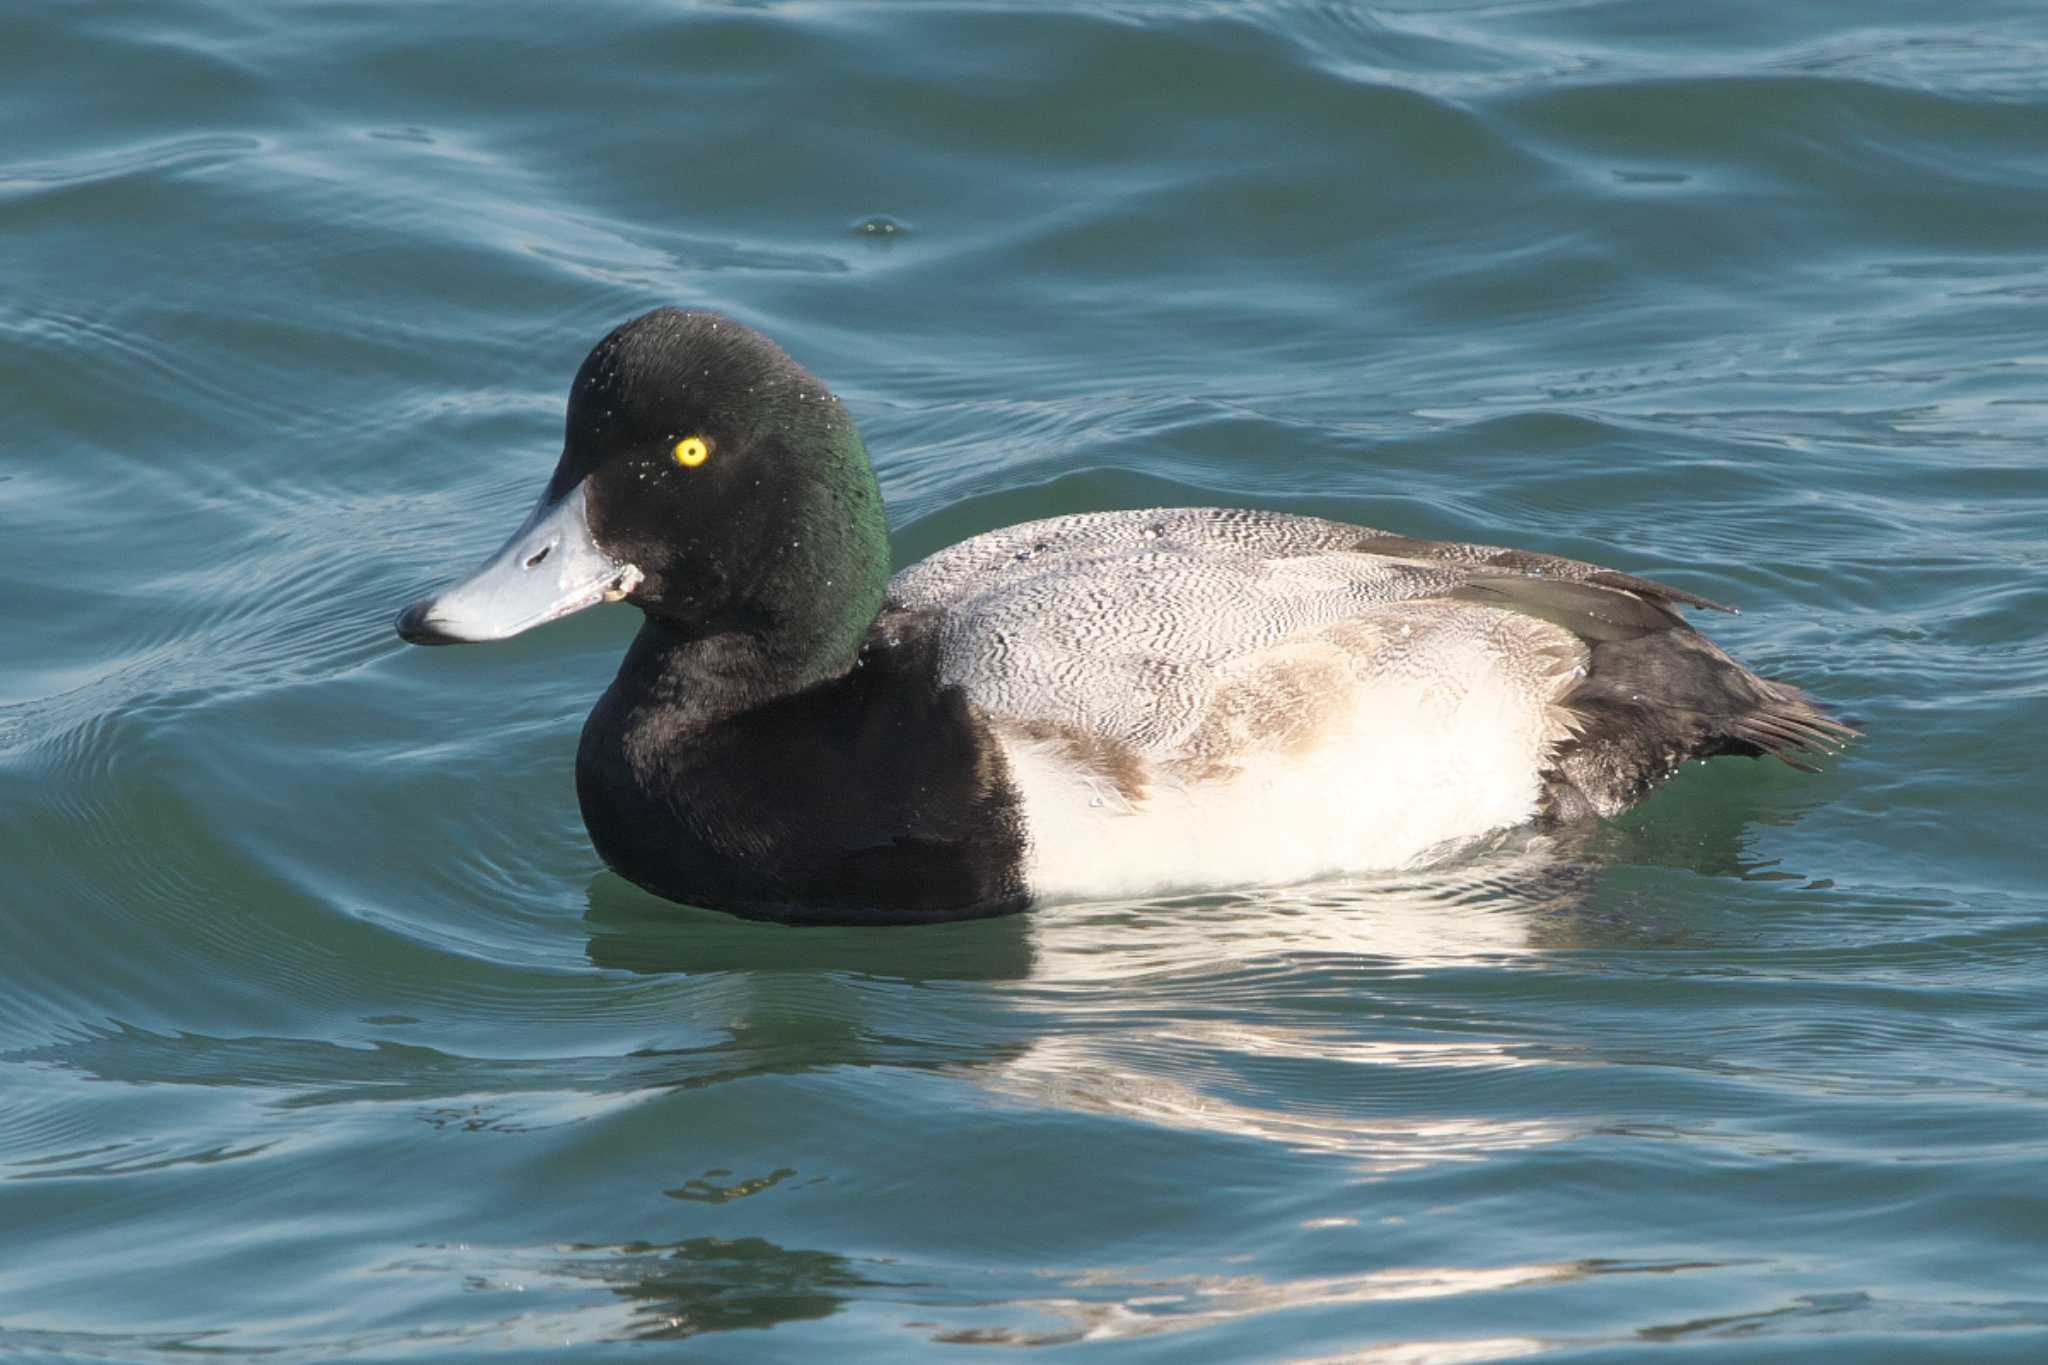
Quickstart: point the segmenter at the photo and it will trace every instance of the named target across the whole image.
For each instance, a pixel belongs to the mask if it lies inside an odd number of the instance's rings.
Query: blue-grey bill
[[[584,484],[551,503],[544,497],[509,540],[471,576],[440,593],[414,602],[399,615],[396,628],[401,637],[415,644],[448,644],[505,639],[596,604],[623,599],[641,579],[640,570],[605,553],[594,541],[588,523]]]

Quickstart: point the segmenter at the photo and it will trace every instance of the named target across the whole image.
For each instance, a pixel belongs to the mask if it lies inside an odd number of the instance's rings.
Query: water
[[[1710,1360],[2038,1359],[2048,1351],[2048,1001],[2038,790],[2047,744],[2048,22],[2034,3],[867,6],[236,5],[15,5],[0,15],[0,811],[0,1355],[40,1359],[609,1359],[677,1338],[714,1360],[963,1357],[996,1343],[1123,1359],[1606,1360],[1677,1342]],[[1023,517],[1106,507],[1240,502],[1590,557],[1744,606],[1716,638],[1864,720],[1869,740],[1820,778],[1737,760],[1694,769],[1564,869],[1510,839],[1457,875],[1109,905],[920,931],[791,931],[660,904],[600,869],[582,832],[569,777],[577,729],[634,626],[612,607],[492,649],[409,651],[389,633],[394,610],[496,546],[552,466],[568,377],[608,326],[669,300],[724,309],[771,334],[835,386],[865,427],[906,558]]]

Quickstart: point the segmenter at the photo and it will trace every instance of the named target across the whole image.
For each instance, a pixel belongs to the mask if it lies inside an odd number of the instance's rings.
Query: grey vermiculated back
[[[1315,518],[1248,509],[1172,509],[1083,514],[1022,524],[973,537],[900,572],[891,583],[891,602],[907,610],[943,609],[941,672],[998,717],[1083,730],[1162,759],[1177,757],[1216,700],[1217,670],[1316,631],[1327,646],[1353,654],[1342,673],[1367,684],[1383,666],[1369,655],[1386,644],[1381,633],[1324,631],[1404,603],[1432,602],[1431,617],[1388,621],[1403,633],[1459,616],[1445,641],[1487,628],[1505,611],[1535,616],[1505,594],[1496,602],[1453,602],[1453,596],[1475,584],[1512,577],[1586,586],[1608,576],[1659,601],[1686,595],[1580,562],[1483,546],[1415,541],[1373,529]],[[1577,649],[1569,626],[1525,632],[1500,648],[1545,659],[1522,673],[1532,691],[1551,687],[1557,660]],[[1663,629],[1678,623],[1668,609],[1605,587],[1581,586],[1577,595],[1613,603],[1612,616],[1649,613]],[[1384,667],[1411,675],[1433,669],[1427,646],[1390,652]],[[1493,567],[1504,558],[1523,569]]]

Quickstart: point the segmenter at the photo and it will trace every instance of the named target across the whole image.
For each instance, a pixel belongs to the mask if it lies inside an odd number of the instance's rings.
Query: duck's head
[[[886,586],[889,552],[878,488],[855,426],[834,395],[772,342],[746,326],[715,314],[662,308],[618,327],[592,350],[575,377],[569,397],[563,453],[537,505],[508,541],[468,579],[407,607],[396,622],[399,635],[412,643],[443,644],[503,639],[601,602],[627,600],[686,637],[740,630],[805,655],[849,656],[878,609]]]

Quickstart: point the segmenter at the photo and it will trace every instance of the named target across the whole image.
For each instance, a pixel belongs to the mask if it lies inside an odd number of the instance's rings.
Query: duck
[[[661,307],[618,326],[592,349],[570,385],[562,453],[529,516],[474,574],[403,609],[396,633],[421,646],[502,640],[605,602],[638,607],[642,624],[580,734],[575,791],[594,850],[617,875],[666,900],[789,924],[918,924],[1001,915],[1048,903],[1280,885],[1440,863],[1503,831],[1597,822],[1638,804],[1690,759],[1773,756],[1808,771],[1859,733],[1793,685],[1754,674],[1688,624],[1682,609],[1732,610],[1690,592],[1609,568],[1534,551],[1423,539],[1312,516],[1229,506],[1083,512],[986,531],[894,572],[880,485],[853,418],[826,386],[761,332],[716,312]]]

